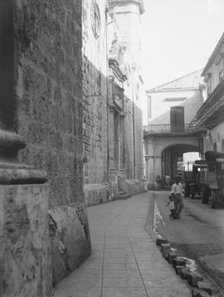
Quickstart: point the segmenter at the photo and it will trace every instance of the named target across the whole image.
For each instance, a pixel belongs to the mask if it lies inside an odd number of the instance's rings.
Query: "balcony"
[[[144,126],[143,127],[144,132],[146,132],[152,134],[176,134],[189,132],[189,128],[190,124],[188,123],[189,124],[184,124],[184,126],[173,126],[169,124],[151,124]]]

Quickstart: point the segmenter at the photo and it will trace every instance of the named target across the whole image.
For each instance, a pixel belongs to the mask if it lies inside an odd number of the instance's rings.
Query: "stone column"
[[[0,295],[6,297],[16,296],[19,297],[45,297],[50,296],[52,282],[50,246],[48,227],[48,187],[44,184],[47,179],[46,172],[35,169],[25,164],[20,164],[17,159],[18,151],[26,146],[25,140],[16,133],[16,117],[15,66],[16,58],[14,44],[14,0],[0,1],[0,108],[0,276]]]
[[[109,172],[112,168],[112,171],[115,167],[114,160],[114,112],[115,112],[113,104],[113,77],[109,75],[108,80],[108,121],[108,138],[109,136],[108,142],[109,148],[108,146],[109,162]]]
[[[161,156],[148,155],[147,158],[147,163],[148,167],[146,168],[147,172],[148,181],[153,184],[155,182],[157,174],[161,176]]]

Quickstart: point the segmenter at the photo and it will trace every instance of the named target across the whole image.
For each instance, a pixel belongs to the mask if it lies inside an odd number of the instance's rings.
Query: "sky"
[[[144,81],[144,85],[146,90],[178,78],[194,71],[204,68],[218,41],[224,31],[224,0],[144,0],[146,11],[142,17],[142,74]]]

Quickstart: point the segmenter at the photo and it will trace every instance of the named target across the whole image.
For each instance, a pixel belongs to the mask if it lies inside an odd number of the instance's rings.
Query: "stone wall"
[[[106,1],[99,1],[85,0],[83,3],[83,136],[84,158],[84,187],[85,199],[87,206],[107,202],[118,198],[118,180],[125,171],[127,179],[141,178],[142,163],[142,145],[140,127],[141,118],[139,109],[133,105],[132,98],[126,97],[123,102],[124,110],[121,112],[114,110],[114,95],[118,94],[122,99],[125,86],[122,82],[113,77],[113,72],[109,68],[109,54],[111,45],[108,40],[113,41],[119,33],[116,23],[112,24],[114,20],[106,13]],[[93,9],[96,4],[95,11],[98,16],[97,21],[93,22],[92,13]],[[96,24],[98,20],[97,33],[94,29]],[[129,191],[133,194],[137,191]],[[132,84],[130,80],[129,89]]]
[[[15,35],[16,57],[16,75],[17,117],[17,132],[26,138],[27,146],[19,155],[19,160],[47,171],[49,179],[48,183],[50,188],[49,195],[51,210],[49,214],[52,248],[53,284],[55,284],[77,267],[90,254],[90,241],[87,220],[83,198],[83,148],[82,125],[83,118],[82,95],[82,20],[81,16],[82,10],[81,1],[77,0],[65,1],[60,0],[32,1],[21,0],[23,1],[15,1]]]
[[[138,108],[137,107],[134,109],[135,127],[135,179],[142,179],[143,177],[143,130],[142,121],[143,123],[142,116],[142,111]]]
[[[0,271],[1,275],[0,284],[0,290],[1,296],[8,297],[16,296],[19,297],[49,297],[51,293],[52,276],[51,271],[51,251],[48,230],[48,224],[47,215],[48,213],[47,186],[43,185],[1,185],[0,190],[0,238],[1,242],[0,257]]]
[[[85,184],[98,184],[103,183],[107,178],[107,145],[107,133],[108,129],[107,122],[107,77],[106,79],[107,71],[106,38],[106,21],[105,17],[106,1],[96,1],[97,8],[99,9],[100,23],[99,29],[96,36],[94,29],[94,21],[93,17],[94,1],[84,0],[83,3],[83,80],[83,134],[84,156],[84,179]]]
[[[134,124],[133,119],[133,103],[129,98],[125,97],[125,116],[126,114],[124,121],[125,119],[125,129],[126,133],[125,142],[125,158],[126,162],[125,163],[126,171],[126,175],[127,179],[134,179],[134,155],[133,146],[134,142],[133,127]]]

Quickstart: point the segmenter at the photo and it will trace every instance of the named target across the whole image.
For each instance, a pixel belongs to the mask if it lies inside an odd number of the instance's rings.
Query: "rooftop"
[[[199,87],[200,82],[202,82],[201,71],[203,70],[201,69],[195,71],[183,76],[179,78],[163,84],[151,89],[145,91],[147,92],[145,93],[167,92],[168,91],[179,91],[182,89],[187,90],[198,89]]]

